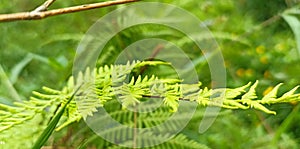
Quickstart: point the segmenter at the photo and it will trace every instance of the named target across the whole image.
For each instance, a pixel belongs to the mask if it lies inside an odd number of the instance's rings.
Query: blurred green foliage
[[[173,4],[189,11],[199,18],[211,31],[222,50],[227,70],[227,84],[230,88],[243,85],[250,81],[260,80],[259,92],[264,94],[277,84],[283,82],[282,93],[299,84],[300,80],[299,74],[300,70],[300,54],[297,49],[297,44],[293,31],[283,18],[271,19],[277,15],[281,15],[287,10],[292,8],[300,12],[298,1],[288,0],[276,0],[272,1],[262,0],[212,0],[208,1],[202,0],[197,1],[193,0],[180,1],[160,0],[147,0]],[[33,90],[39,90],[43,85],[59,89],[65,84],[72,71],[72,66],[76,48],[81,39],[92,24],[98,19],[109,12],[121,6],[113,6],[105,8],[51,17],[42,20],[7,22],[0,24],[0,63],[6,75],[22,100],[27,100]],[[270,148],[275,147],[271,144],[278,129],[284,131],[279,134],[278,148],[300,148],[300,129],[298,125],[300,120],[299,112],[291,112],[299,106],[298,102],[273,106],[269,109],[276,109],[278,115],[274,116],[264,114],[253,110],[243,111],[239,110],[219,116],[217,120],[209,130],[203,134],[198,134],[199,117],[195,118],[182,133],[195,140],[212,148]],[[200,53],[196,53],[195,46],[191,41],[180,41],[181,33],[170,29],[153,25],[145,25],[127,29],[114,37],[106,47],[107,54],[99,58],[98,65],[112,64],[123,48],[140,39],[149,37],[158,37],[171,41],[181,47],[193,61],[204,56]],[[66,146],[76,146],[87,140],[92,147],[98,144],[88,139],[92,132],[81,122],[54,134],[49,145]],[[8,13],[32,10],[44,1],[16,0],[6,0],[1,2],[0,9],[2,13]],[[10,104],[15,98],[12,89],[6,86],[2,77],[0,81],[0,102]],[[202,62],[195,64],[201,80],[205,86],[210,86],[210,76],[207,64]],[[49,9],[58,8],[87,3],[98,2],[94,0],[71,0],[67,1],[57,0]],[[162,73],[163,77],[169,73]],[[285,119],[292,116],[291,120]],[[300,16],[295,12],[294,16]],[[78,128],[83,130],[77,132]],[[70,133],[75,136],[70,137]]]

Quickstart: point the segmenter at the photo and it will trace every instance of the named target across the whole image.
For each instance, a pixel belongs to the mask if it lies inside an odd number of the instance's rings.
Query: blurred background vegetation
[[[300,49],[299,36],[300,24],[298,20],[300,9],[298,0],[275,0],[271,1],[265,0],[189,0],[183,1],[159,0],[146,0],[169,3],[187,10],[199,18],[211,31],[222,50],[226,65],[227,73],[227,87],[237,87],[256,80],[260,80],[259,93],[263,95],[279,83],[285,83],[280,91],[282,93],[300,84]],[[92,24],[105,14],[121,6],[114,6],[104,8],[46,18],[42,20],[7,22],[0,24],[0,103],[10,104],[18,100],[28,100],[33,90],[39,91],[43,85],[60,90],[72,72],[72,67],[75,51],[81,39]],[[182,133],[194,140],[213,148],[263,148],[274,147],[271,143],[276,135],[280,137],[275,141],[278,148],[300,148],[299,103],[290,103],[273,106],[269,108],[278,112],[277,116],[269,115],[253,110],[237,110],[228,112],[220,116],[209,130],[203,134],[198,133],[199,118],[194,118]],[[109,64],[113,63],[121,50],[137,40],[149,37],[159,37],[175,43],[185,51],[192,60],[203,57],[202,53],[196,53],[194,44],[190,41],[181,40],[180,33],[156,26],[147,25],[128,29],[118,34],[108,45],[106,49],[110,54],[99,58],[98,65]],[[76,146],[93,133],[88,129],[77,131],[85,123],[79,123],[54,134],[48,145],[67,146]],[[1,13],[11,13],[31,10],[43,2],[42,0],[37,1],[27,0],[18,1],[14,0],[3,0],[0,6]],[[195,67],[200,75],[199,79],[206,86],[210,86],[210,76],[208,67],[205,62],[198,62]],[[57,0],[49,9],[59,8],[86,3],[99,2],[95,0]],[[89,145],[97,147],[97,143],[90,141]],[[9,77],[9,82],[5,81]]]

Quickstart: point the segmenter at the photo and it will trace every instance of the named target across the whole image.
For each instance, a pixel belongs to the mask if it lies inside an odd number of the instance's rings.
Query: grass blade
[[[40,149],[46,142],[51,135],[59,121],[64,112],[66,108],[66,107],[74,97],[76,93],[77,93],[81,86],[79,86],[79,87],[72,95],[68,100],[66,104],[61,108],[50,122],[47,127],[39,137],[37,141],[35,143],[32,149]]]

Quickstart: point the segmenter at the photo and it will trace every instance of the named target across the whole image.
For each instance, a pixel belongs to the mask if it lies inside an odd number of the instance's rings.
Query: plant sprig
[[[78,121],[92,115],[98,108],[103,106],[107,101],[115,99],[118,96],[124,108],[137,105],[145,98],[157,98],[164,101],[162,102],[168,106],[171,112],[177,111],[180,100],[195,102],[200,106],[216,106],[228,109],[248,109],[253,108],[269,114],[277,114],[264,106],[267,105],[300,101],[300,93],[296,93],[299,86],[297,86],[280,97],[277,97],[277,93],[281,84],[277,85],[274,89],[260,99],[257,97],[256,89],[258,85],[258,80],[254,84],[249,83],[241,87],[235,88],[228,88],[208,89],[207,87],[201,88],[201,81],[197,84],[181,84],[182,80],[172,79],[160,79],[155,76],[147,77],[149,76],[127,79],[133,69],[140,68],[146,65],[170,65],[168,63],[157,61],[136,61],[123,65],[117,65],[105,66],[92,70],[88,68],[84,73],[80,73],[77,78],[70,77],[67,85],[60,91],[44,87],[44,93],[33,92],[34,96],[30,100],[23,103],[17,101],[14,106],[0,105],[0,131],[3,131],[33,118],[36,113],[45,112],[46,108],[52,105],[57,105],[62,102],[66,106],[63,114],[66,118],[55,130],[59,130],[73,122]],[[82,88],[78,92],[78,93],[70,103],[66,104],[79,84],[82,84]]]

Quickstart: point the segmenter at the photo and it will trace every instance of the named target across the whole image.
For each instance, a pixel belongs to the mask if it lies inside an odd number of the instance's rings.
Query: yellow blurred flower
[[[266,70],[264,73],[264,78],[266,79],[271,78],[271,74],[270,71]]]
[[[261,45],[257,47],[256,46],[256,51],[258,54],[262,54],[265,53],[265,47]]]
[[[268,58],[265,56],[263,56],[260,58],[260,62],[263,64],[268,64]]]
[[[251,70],[250,68],[245,71],[246,76],[251,77],[252,77],[254,72],[252,68]]]
[[[240,77],[244,76],[245,72],[246,71],[242,68],[238,68],[240,69],[236,70],[236,74],[239,78]]]

